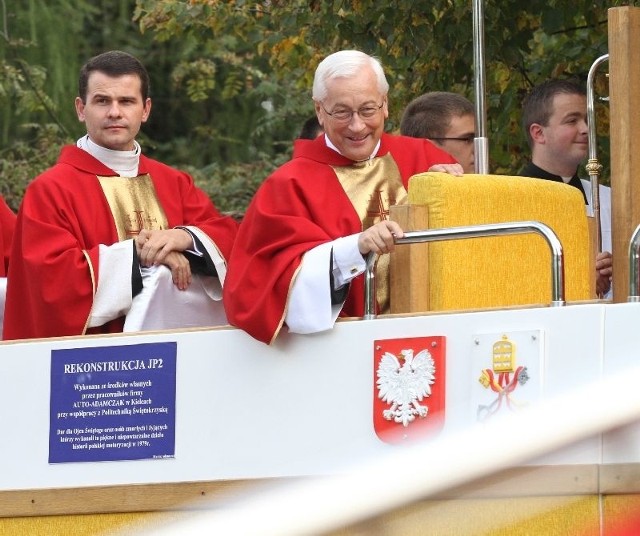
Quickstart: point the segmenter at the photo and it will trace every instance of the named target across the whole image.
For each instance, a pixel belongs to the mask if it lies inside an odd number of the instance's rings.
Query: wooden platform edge
[[[166,483],[27,490],[0,490],[0,518],[61,515],[204,510],[219,508],[224,502],[234,500],[251,493],[301,480],[305,477]],[[576,495],[583,495],[640,493],[640,464],[569,464],[565,465],[532,465],[510,468],[490,476],[443,492],[428,498],[435,500],[463,498],[488,498]]]

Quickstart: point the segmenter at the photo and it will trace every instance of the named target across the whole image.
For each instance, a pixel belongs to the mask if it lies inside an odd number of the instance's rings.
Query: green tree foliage
[[[16,210],[27,183],[40,172],[55,163],[61,144],[72,142],[85,131],[76,116],[73,103],[77,90],[78,71],[86,59],[107,49],[122,49],[137,55],[145,64],[151,77],[152,113],[139,138],[147,154],[179,167],[192,170],[217,202],[218,196],[223,199],[222,209],[235,210],[239,200],[245,198],[274,167],[278,156],[290,149],[293,126],[282,123],[280,130],[260,127],[262,118],[271,112],[263,96],[251,91],[251,73],[260,71],[251,64],[234,64],[230,50],[246,48],[242,40],[230,35],[222,52],[208,50],[197,36],[186,37],[178,34],[171,40],[162,39],[162,33],[142,32],[133,19],[135,0],[22,0],[12,3],[0,0],[0,100],[2,118],[0,154],[1,192]],[[178,7],[188,7],[184,1]]]
[[[16,209],[27,181],[54,162],[61,144],[73,140],[84,131],[73,110],[78,68],[89,57],[107,49],[120,48],[140,56],[150,73],[154,109],[140,139],[147,153],[168,163],[189,170],[222,210],[241,212],[259,183],[290,154],[291,142],[313,110],[310,91],[315,66],[326,55],[342,48],[358,48],[381,58],[391,84],[389,130],[396,130],[403,109],[414,96],[429,90],[459,91],[474,101],[472,0],[319,1],[165,0],[0,0],[0,170],[2,177],[0,191]],[[487,118],[491,171],[499,173],[516,173],[529,152],[519,126],[521,100],[531,86],[551,76],[576,76],[584,80],[593,61],[607,50],[607,8],[625,4],[600,0],[485,0],[484,5]],[[608,106],[598,105],[598,127],[603,137],[600,160],[607,161]],[[598,94],[608,94],[604,73],[598,80]]]
[[[0,191],[12,208],[17,209],[26,186],[31,179],[55,162],[61,146],[75,139],[85,131],[78,121],[72,104],[77,91],[78,70],[88,57],[114,45],[138,51],[145,48],[140,32],[131,19],[133,0],[108,1],[78,0],[23,0],[12,2],[0,1],[0,114],[2,122],[0,152]]]
[[[172,0],[137,0],[136,19],[144,31],[153,31],[158,39],[165,41],[191,39],[200,43],[199,53],[211,59],[226,73],[225,79],[207,88],[205,72],[181,66],[181,71],[195,78],[189,83],[203,91],[217,91],[230,85],[246,94],[259,94],[273,106],[273,112],[261,118],[254,132],[274,132],[285,123],[300,124],[305,116],[311,113],[309,94],[314,67],[328,53],[345,48],[357,48],[378,56],[383,62],[391,84],[391,113],[388,130],[396,129],[404,106],[415,96],[426,91],[439,90],[457,91],[474,100],[472,0],[396,0],[391,2],[359,1],[267,1],[263,2],[194,0],[187,2]],[[520,127],[520,108],[523,97],[532,86],[550,77],[577,77],[585,81],[590,66],[595,59],[607,51],[607,11],[609,7],[628,4],[624,2],[545,0],[490,0],[484,3],[484,21],[487,111],[492,171],[500,173],[517,172],[529,151]],[[607,109],[598,110],[602,130],[606,133]],[[199,61],[197,57],[183,59],[186,63]]]

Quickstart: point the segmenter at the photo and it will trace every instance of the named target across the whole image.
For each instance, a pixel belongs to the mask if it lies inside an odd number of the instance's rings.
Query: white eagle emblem
[[[431,395],[431,386],[435,380],[435,363],[429,351],[425,349],[414,356],[412,349],[400,351],[403,362],[402,366],[397,356],[389,352],[383,354],[378,365],[377,376],[378,397],[392,407],[383,411],[383,417],[387,420],[392,420],[406,427],[418,416],[425,417],[428,412],[428,407],[417,403]]]

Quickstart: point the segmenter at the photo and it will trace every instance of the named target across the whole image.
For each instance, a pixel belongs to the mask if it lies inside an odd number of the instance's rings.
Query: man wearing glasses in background
[[[453,156],[462,166],[465,173],[474,173],[474,153],[475,117],[473,104],[467,99],[459,94],[448,92],[430,92],[422,95],[410,102],[403,114],[400,127],[400,133],[405,136],[428,139]]]
[[[363,316],[363,274],[366,256],[370,251],[379,254],[376,281],[379,313],[388,311],[388,253],[394,249],[394,237],[403,237],[401,226],[388,220],[389,206],[406,202],[408,180],[412,175],[429,170],[462,175],[462,168],[451,156],[428,141],[384,134],[384,123],[388,115],[388,84],[381,65],[377,59],[356,50],[344,50],[330,55],[321,62],[316,70],[312,93],[316,114],[325,133],[312,140],[296,140],[292,159],[278,169],[261,185],[246,212],[229,263],[224,292],[228,321],[264,343],[272,343],[284,323],[293,333],[312,333],[330,329],[338,316]]]

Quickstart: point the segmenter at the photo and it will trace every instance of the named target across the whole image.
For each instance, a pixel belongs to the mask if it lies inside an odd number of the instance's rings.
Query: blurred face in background
[[[456,159],[462,166],[465,173],[475,173],[474,160],[475,117],[472,115],[463,115],[461,116],[452,116],[450,123],[442,138],[430,139],[436,144]]]

